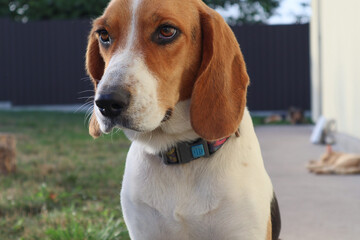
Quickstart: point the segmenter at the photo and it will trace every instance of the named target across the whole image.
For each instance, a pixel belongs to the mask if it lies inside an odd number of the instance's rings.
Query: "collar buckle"
[[[201,157],[209,157],[210,155],[209,149],[208,142],[203,139],[200,138],[195,141],[190,143],[186,142],[181,142],[167,152],[163,152],[162,151],[161,156],[163,160],[166,165],[181,164],[187,163],[193,160],[197,159]]]

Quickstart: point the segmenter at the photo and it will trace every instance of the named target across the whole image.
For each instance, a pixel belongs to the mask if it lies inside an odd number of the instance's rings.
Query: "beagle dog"
[[[360,174],[360,154],[354,154],[338,152],[333,151],[331,145],[328,145],[325,152],[319,160],[312,160],[308,163],[307,167],[310,172],[317,174]]]
[[[256,240],[278,240],[280,229],[280,218],[278,206],[268,174],[265,170],[259,145],[246,104],[246,96],[249,79],[243,57],[235,37],[230,28],[219,14],[205,5],[201,0],[112,0],[101,17],[95,20],[88,40],[86,67],[95,87],[94,111],[89,124],[89,132],[94,138],[115,128],[121,128],[132,142],[127,158],[121,193],[121,202],[124,218],[132,240],[223,240],[227,239]]]

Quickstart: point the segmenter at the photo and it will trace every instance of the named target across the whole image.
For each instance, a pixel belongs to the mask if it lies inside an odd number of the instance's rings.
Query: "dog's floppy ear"
[[[88,39],[88,43],[86,55],[86,68],[87,72],[91,79],[94,85],[94,89],[96,92],[97,85],[100,80],[101,79],[104,72],[105,63],[100,53],[99,48],[99,44],[97,39],[92,30],[91,32]],[[101,135],[101,131],[94,112],[93,111],[89,124],[89,132],[91,136],[95,138]]]
[[[97,83],[99,82],[103,75],[105,66],[105,63],[100,53],[98,40],[93,30],[91,32],[88,38],[88,42],[86,56],[86,69],[88,74],[91,78],[96,88]]]
[[[93,111],[89,124],[89,134],[94,138],[96,138],[100,136],[101,134],[101,132],[98,121],[97,122],[95,114]]]
[[[246,96],[249,79],[244,60],[237,41],[232,31],[220,15],[213,10],[203,6],[200,10],[200,18],[202,33],[202,61],[197,78],[194,85],[191,100],[190,113],[192,126],[197,134],[207,140],[216,140],[230,135],[236,132],[242,118],[246,104]]]

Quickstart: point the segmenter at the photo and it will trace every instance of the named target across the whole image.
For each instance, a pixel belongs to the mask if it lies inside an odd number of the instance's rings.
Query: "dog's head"
[[[88,73],[93,81],[96,90],[93,115],[90,124],[90,134],[95,137],[108,132],[114,127],[126,128],[141,132],[152,132],[171,117],[172,110],[179,101],[191,99],[190,112],[192,126],[196,133],[205,139],[212,140],[228,136],[235,132],[242,118],[246,102],[246,93],[249,80],[242,54],[234,35],[229,27],[218,13],[208,7],[200,0],[112,0],[102,16],[95,20],[89,38],[86,59],[86,65]]]

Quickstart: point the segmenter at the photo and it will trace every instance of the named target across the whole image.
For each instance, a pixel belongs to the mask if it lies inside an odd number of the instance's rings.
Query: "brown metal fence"
[[[7,19],[0,19],[0,30],[1,34],[0,41],[0,101],[9,101],[14,105],[33,105],[72,104],[85,103],[83,97],[93,95],[85,90],[92,90],[92,86],[84,70],[85,53],[88,33],[90,29],[90,20],[31,22],[26,24],[16,23]],[[251,110],[286,110],[290,105],[310,109],[309,41],[309,25],[299,25],[267,26],[266,25],[240,26],[233,27],[244,55],[251,80],[251,85],[248,92],[248,105]]]

